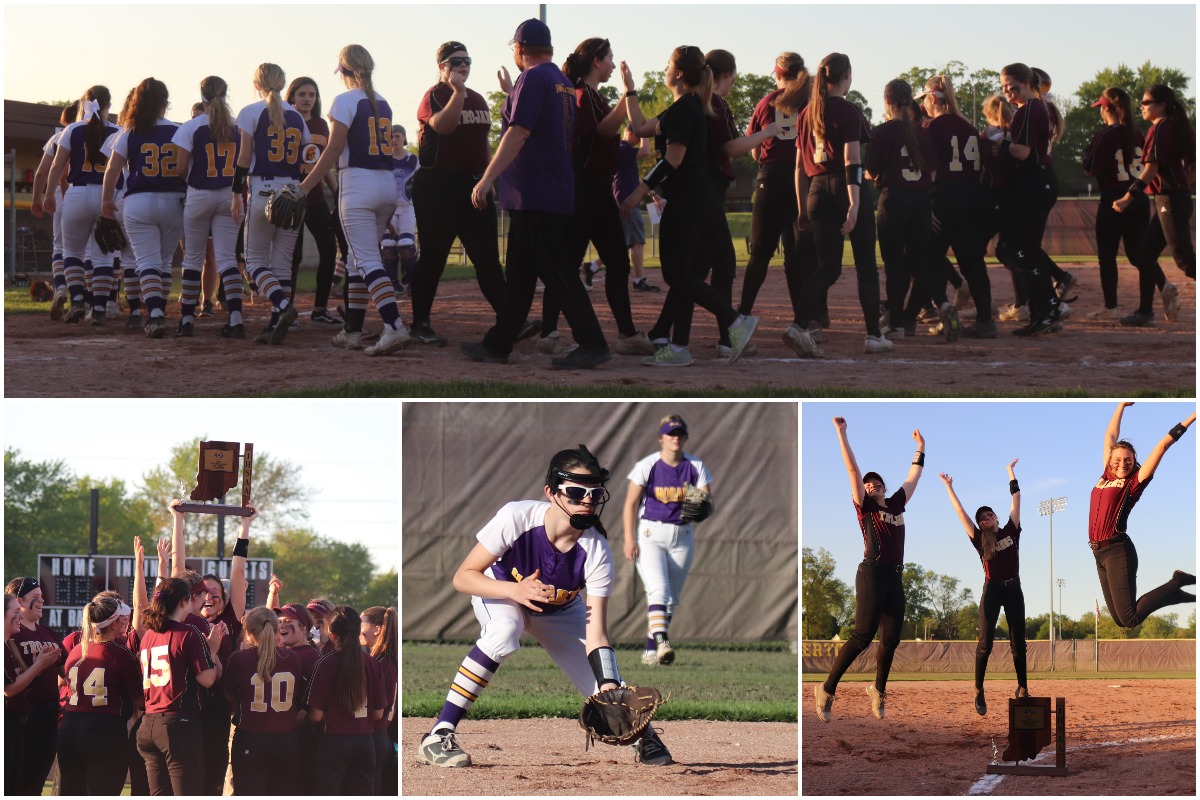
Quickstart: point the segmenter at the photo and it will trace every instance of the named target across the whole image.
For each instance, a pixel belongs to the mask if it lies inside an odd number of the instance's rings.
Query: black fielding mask
[[[546,476],[546,484],[551,490],[552,494],[557,494],[562,482],[567,481],[585,484],[604,485],[610,477],[610,472],[599,464],[598,460],[582,443],[577,449],[560,451],[553,457]],[[570,524],[574,529],[582,531],[595,526],[606,536],[600,521],[600,517],[608,500],[598,504],[594,513],[584,513],[568,514]],[[588,474],[572,473],[560,468],[556,465],[571,461],[581,461]],[[572,469],[580,469],[577,465]]]

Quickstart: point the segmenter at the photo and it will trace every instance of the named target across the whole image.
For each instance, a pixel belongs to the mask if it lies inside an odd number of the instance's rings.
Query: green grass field
[[[628,684],[653,686],[671,699],[658,712],[658,718],[668,720],[696,719],[728,721],[762,721],[793,722],[797,720],[796,676],[798,668],[797,656],[783,648],[771,650],[697,649],[677,645],[677,663],[669,667],[648,667],[640,664],[641,649],[617,649],[618,668]],[[473,718],[577,717],[582,702],[579,693],[539,646],[531,643],[508,658],[470,713]],[[404,642],[402,648],[402,715],[432,717],[439,713],[455,671],[472,645],[459,643],[451,645]]]

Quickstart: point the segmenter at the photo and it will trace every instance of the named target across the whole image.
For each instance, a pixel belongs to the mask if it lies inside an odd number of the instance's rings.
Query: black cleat
[[[653,728],[648,726],[640,739],[634,742],[632,746],[635,753],[635,760],[640,763],[653,766],[662,766],[669,765],[674,763],[670,753]]]

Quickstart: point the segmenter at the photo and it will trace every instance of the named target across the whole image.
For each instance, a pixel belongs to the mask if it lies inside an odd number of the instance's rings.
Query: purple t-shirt
[[[190,153],[189,171],[186,185],[199,189],[226,189],[232,186],[240,136],[236,128],[231,126],[232,141],[222,142],[214,141],[207,114],[201,114],[180,125],[176,131],[172,141],[178,147]]]
[[[684,484],[689,483],[699,488],[710,484],[713,478],[703,463],[685,451],[683,460],[677,465],[672,466],[663,461],[657,452],[636,462],[627,477],[633,483],[644,488],[644,496],[640,518],[652,521],[682,524],[681,518],[684,495]]]
[[[882,504],[869,497],[865,497],[861,505],[855,504],[860,530],[864,539],[864,560],[873,562],[877,560],[890,565],[903,565],[905,526],[903,515],[906,504],[906,495],[904,489],[900,488]]]
[[[60,138],[58,144],[70,153],[68,181],[73,186],[102,184],[105,170],[105,165],[94,165],[88,160],[86,148],[87,122],[75,122],[67,127]],[[121,130],[116,126],[105,122],[105,139]]]
[[[363,89],[354,89],[337,96],[332,103],[329,118],[346,126],[348,130],[346,144],[338,160],[338,169],[359,168],[374,170],[392,170],[391,120],[392,116],[390,105],[382,96],[376,95],[374,108]]]
[[[285,128],[281,131],[272,127],[266,101],[262,100],[243,108],[237,116],[236,123],[237,127],[251,136],[254,145],[250,168],[250,175],[265,178],[281,177],[299,181],[301,177],[302,146],[312,140],[302,116],[287,102],[282,103]]]
[[[613,190],[616,201],[620,204],[635,191],[641,181],[638,166],[638,148],[633,147],[624,141],[621,141],[618,146],[617,157],[617,165],[613,183]]]
[[[502,135],[510,126],[519,126],[530,131],[530,136],[515,159],[500,177],[500,205],[503,210],[539,211],[568,215],[574,214],[574,177],[571,152],[576,105],[575,88],[556,65],[546,61],[521,73],[502,109]]]

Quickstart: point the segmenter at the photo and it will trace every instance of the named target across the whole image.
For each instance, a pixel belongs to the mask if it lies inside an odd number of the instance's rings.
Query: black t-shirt
[[[669,107],[659,118],[661,132],[656,138],[656,148],[661,158],[665,158],[667,144],[681,144],[687,148],[683,159],[672,176],[661,185],[661,193],[667,200],[680,200],[705,199],[713,195],[713,187],[706,170],[708,138],[708,122],[699,98],[693,94],[687,94]]]

